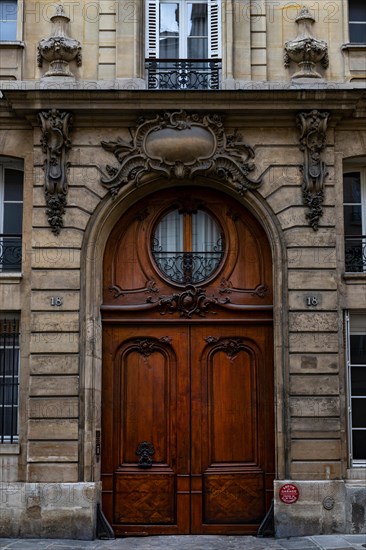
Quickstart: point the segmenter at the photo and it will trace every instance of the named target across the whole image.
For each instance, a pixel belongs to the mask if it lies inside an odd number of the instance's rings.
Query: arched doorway
[[[264,231],[252,214],[228,196],[205,188],[181,187],[158,192],[130,208],[117,223],[109,238],[104,255],[102,419],[102,464],[103,510],[117,535],[199,533],[255,533],[269,506],[273,494],[274,464],[273,314],[272,265],[270,248]]]

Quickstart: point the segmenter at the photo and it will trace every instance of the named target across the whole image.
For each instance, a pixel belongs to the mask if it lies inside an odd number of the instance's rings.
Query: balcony
[[[359,236],[345,236],[345,266],[346,272],[355,273],[361,273],[366,272],[366,235]]]
[[[218,90],[221,78],[221,60],[199,59],[149,59],[145,61],[145,67],[147,74],[148,89],[154,90]]]
[[[22,248],[22,236],[13,234],[0,234],[0,272],[2,273],[21,272]]]

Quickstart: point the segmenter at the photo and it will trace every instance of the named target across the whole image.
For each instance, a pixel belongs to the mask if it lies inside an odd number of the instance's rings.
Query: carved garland
[[[329,113],[315,110],[308,113],[303,112],[297,115],[297,125],[300,130],[300,148],[304,153],[304,164],[302,168],[303,180],[302,188],[303,202],[311,211],[305,215],[314,231],[318,231],[319,220],[323,213],[322,206],[324,199],[324,185],[325,179],[328,174],[325,162],[322,159],[322,153],[326,145],[326,132]]]
[[[214,175],[228,182],[241,194],[250,189],[257,189],[262,182],[261,177],[252,180],[248,175],[255,169],[254,160],[255,154],[253,149],[242,141],[242,137],[236,130],[230,134],[225,133],[221,117],[217,115],[188,114],[184,111],[168,112],[148,119],[141,118],[130,142],[118,137],[116,141],[100,142],[106,151],[113,153],[118,162],[118,167],[106,166],[106,174],[101,179],[102,185],[109,189],[113,197],[117,194],[120,188],[131,182],[137,186],[143,177],[151,171],[165,177],[180,179],[192,179],[198,175]]]
[[[45,196],[47,207],[46,213],[51,230],[54,234],[58,235],[63,225],[63,218],[67,201],[67,193],[68,189],[67,178],[67,170],[69,165],[66,160],[66,153],[70,149],[71,145],[68,133],[72,120],[71,113],[65,112],[61,112],[55,109],[44,112],[38,113],[41,124],[42,134],[41,140],[42,150],[46,157],[44,163],[45,180],[44,187]]]

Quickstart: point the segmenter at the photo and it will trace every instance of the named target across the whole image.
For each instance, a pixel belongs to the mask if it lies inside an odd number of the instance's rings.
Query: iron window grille
[[[344,174],[343,189],[344,203],[343,207],[344,215],[345,271],[352,273],[366,273],[366,169],[363,167],[356,167],[348,170]]]
[[[355,467],[366,467],[366,417],[365,413],[366,407],[366,313],[346,313],[346,353],[348,385],[348,402],[349,446],[350,466]]]
[[[147,73],[148,89],[167,90],[218,90],[221,78],[221,60],[199,59],[200,60],[184,59],[176,59],[172,60],[168,59],[151,60],[146,60],[145,66]]]
[[[21,272],[22,256],[22,225],[23,203],[23,173],[21,161],[4,157],[0,158],[0,273]]]
[[[2,318],[0,321],[0,443],[13,443],[18,441],[19,431],[18,411],[19,407],[19,361],[20,357],[19,344],[19,319]]]

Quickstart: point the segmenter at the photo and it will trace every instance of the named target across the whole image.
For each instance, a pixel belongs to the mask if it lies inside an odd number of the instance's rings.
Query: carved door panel
[[[193,327],[191,342],[191,397],[192,431],[191,454],[191,533],[255,533],[269,506],[272,496],[273,474],[273,394],[271,344],[271,324],[253,324],[248,326],[242,325],[229,326],[221,325]]]
[[[117,535],[132,534],[138,535],[159,533],[170,534],[189,532],[189,478],[190,460],[189,345],[188,328],[184,326],[172,327],[133,326],[110,326],[104,329],[103,416],[102,464],[103,500],[103,510]]]
[[[211,324],[207,326],[192,325],[164,326],[109,326],[105,331],[104,401],[109,405],[103,419],[103,489],[104,495],[103,508],[117,534],[190,533],[255,533],[269,505],[273,470],[272,455],[273,444],[271,362],[271,325],[261,324],[248,326]]]

